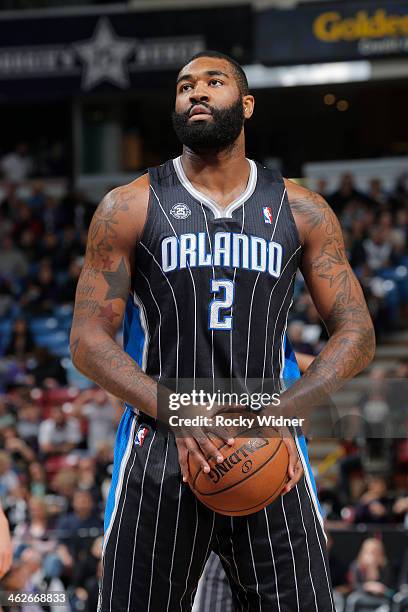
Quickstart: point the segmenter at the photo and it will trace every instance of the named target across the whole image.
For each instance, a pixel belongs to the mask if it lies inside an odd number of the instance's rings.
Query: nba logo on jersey
[[[263,212],[264,220],[265,224],[272,224],[273,216],[272,217],[272,212],[270,207],[263,207]]]
[[[139,427],[136,434],[135,445],[137,445],[142,446],[145,438],[146,437],[148,432],[148,428],[143,426],[139,426]]]

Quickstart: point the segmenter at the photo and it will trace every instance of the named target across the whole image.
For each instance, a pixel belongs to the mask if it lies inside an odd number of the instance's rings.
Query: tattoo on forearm
[[[127,353],[113,340],[108,340],[97,343],[84,353],[81,368],[86,375],[116,396],[129,402],[132,397],[139,397],[141,405],[148,405],[151,409],[155,409],[157,401],[157,384],[143,372]]]
[[[330,395],[340,388],[345,381],[360,372],[372,359],[375,347],[375,337],[372,324],[361,288],[347,261],[340,225],[333,212],[322,197],[312,192],[306,192],[305,196],[291,201],[290,205],[294,214],[298,215],[307,232],[323,232],[326,237],[319,251],[308,264],[315,275],[327,283],[327,287],[335,296],[333,305],[324,322],[331,336],[329,341],[319,355],[305,372],[301,380],[294,384],[284,395],[288,404],[298,414],[307,414],[316,405],[323,403]]]

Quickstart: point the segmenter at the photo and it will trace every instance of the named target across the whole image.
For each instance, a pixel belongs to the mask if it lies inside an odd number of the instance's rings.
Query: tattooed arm
[[[290,181],[286,181],[290,206],[295,219],[302,245],[301,269],[314,303],[328,331],[330,337],[325,347],[299,380],[284,395],[284,406],[297,414],[307,416],[309,410],[322,403],[347,380],[355,376],[369,364],[373,358],[375,350],[375,339],[374,330],[361,288],[347,260],[340,224],[330,207],[321,196],[295,184]]]
[[[155,417],[157,392],[155,382],[144,373],[135,362],[115,341],[115,336],[122,322],[129,293],[132,270],[132,254],[136,243],[142,232],[147,214],[149,188],[148,177],[146,175],[130,184],[113,190],[102,200],[95,213],[89,228],[85,261],[77,287],[74,314],[70,340],[70,346],[73,363],[86,376],[114,395]]]

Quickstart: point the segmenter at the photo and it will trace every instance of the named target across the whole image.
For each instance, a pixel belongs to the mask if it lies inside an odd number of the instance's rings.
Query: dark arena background
[[[0,0],[0,505],[0,592],[58,592],[66,594],[63,606],[0,602],[4,609],[96,611],[100,576],[104,509],[111,478],[115,434],[123,409],[121,403],[77,372],[71,361],[68,343],[76,284],[82,267],[88,227],[95,207],[105,193],[181,152],[170,122],[176,72],[194,53],[210,48],[229,54],[244,67],[256,102],[255,114],[246,127],[248,156],[324,195],[341,222],[349,260],[363,289],[376,330],[377,348],[374,362],[335,398],[336,419],[320,413],[309,433],[309,451],[329,540],[329,556],[337,611],[408,611],[408,442],[406,431],[408,420],[408,0],[353,0],[312,2],[291,0],[138,0],[117,3],[38,0]],[[317,356],[328,337],[299,274],[287,330],[295,351]],[[369,575],[377,575],[377,592],[369,588]],[[193,609],[200,610],[200,588]]]

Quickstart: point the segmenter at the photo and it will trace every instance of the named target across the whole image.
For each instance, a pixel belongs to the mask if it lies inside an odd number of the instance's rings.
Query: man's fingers
[[[206,456],[209,456],[213,454],[213,449],[217,451],[216,447],[206,438],[201,439],[204,445],[206,439],[210,446],[210,452],[203,453],[203,451],[196,438],[190,438],[185,440],[186,445],[188,450],[188,454],[194,457],[195,461],[205,473],[209,473],[211,469],[207,461]]]
[[[289,479],[282,491],[281,494],[283,495],[289,492],[299,481],[303,474],[303,469],[302,464],[299,458],[298,458],[296,464],[294,468],[294,475],[291,477]]]
[[[209,432],[217,436],[221,440],[230,446],[234,445],[235,438],[237,431],[232,428],[223,426],[224,427],[214,427],[211,429],[209,429]]]
[[[179,463],[182,475],[183,481],[184,482],[186,482],[188,478],[189,471],[188,462],[188,451],[185,445],[178,445],[178,451]]]
[[[210,472],[210,467],[207,462],[205,458],[212,458],[219,463],[223,461],[224,459],[222,455],[215,445],[208,437],[204,436],[200,436],[195,439],[201,450],[205,463],[209,469],[203,471]]]
[[[289,459],[288,474],[290,478],[293,478],[295,474],[295,468],[298,462],[299,457],[296,445],[294,441],[287,428],[281,428],[280,431],[283,440],[286,446],[289,455]]]

